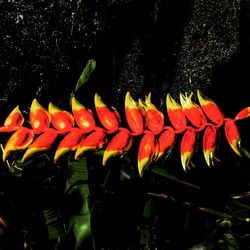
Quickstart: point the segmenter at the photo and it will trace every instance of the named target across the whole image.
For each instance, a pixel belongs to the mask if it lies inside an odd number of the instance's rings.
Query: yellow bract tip
[[[55,114],[57,112],[61,111],[57,106],[50,102],[48,106],[48,110],[50,114]]]
[[[168,110],[181,109],[182,109],[181,105],[179,104],[172,98],[170,94],[167,94],[166,98],[166,102],[167,108]]]
[[[83,106],[85,105],[83,105],[74,97],[73,96],[71,102],[72,106],[72,110],[79,110],[86,107]]]

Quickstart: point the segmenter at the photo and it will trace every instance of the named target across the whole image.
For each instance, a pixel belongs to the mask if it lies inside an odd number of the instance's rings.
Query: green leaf
[[[65,235],[66,233],[66,229],[65,224],[64,217],[60,210],[55,208],[51,208],[46,210],[42,213],[44,213],[45,221],[46,221],[45,224],[47,226],[48,234],[48,239],[56,239]]]
[[[84,243],[91,235],[91,217],[89,203],[89,195],[88,178],[88,174],[86,158],[84,157],[77,161],[71,161],[69,156],[68,166],[69,172],[66,183],[66,192],[76,198],[81,203],[74,207],[74,213],[71,214],[70,219],[70,223],[69,227],[72,231],[74,235],[75,239],[75,250],[80,249]]]
[[[88,61],[86,65],[81,74],[80,78],[79,78],[75,87],[75,92],[77,92],[80,87],[81,87],[88,81],[96,66],[96,61],[92,59]]]
[[[175,176],[170,174],[165,170],[163,170],[159,168],[156,168],[152,169],[152,172],[158,175],[163,177],[174,181],[185,185],[195,189],[200,190],[200,187],[197,185],[190,183],[179,178]]]

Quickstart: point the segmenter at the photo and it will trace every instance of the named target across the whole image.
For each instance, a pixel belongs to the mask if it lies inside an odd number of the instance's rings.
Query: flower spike
[[[181,162],[184,172],[188,170],[194,152],[196,141],[196,135],[203,134],[203,152],[206,164],[210,167],[214,165],[218,129],[223,125],[226,139],[235,153],[240,156],[242,155],[248,157],[247,151],[241,146],[241,141],[237,125],[237,121],[250,117],[250,107],[244,108],[236,115],[234,119],[224,118],[223,114],[215,102],[205,96],[204,97],[198,89],[197,94],[200,106],[192,101],[192,93],[189,95],[180,94],[180,104],[175,101],[169,94],[166,97],[166,107],[169,120],[171,125],[164,126],[164,122],[165,118],[163,114],[151,101],[151,92],[143,100],[139,99],[138,103],[134,101],[129,92],[126,93],[125,100],[125,114],[128,128],[120,128],[120,116],[115,109],[108,106],[104,103],[98,94],[94,95],[95,113],[88,109],[83,105],[73,95],[71,105],[72,113],[60,109],[50,102],[48,106],[48,111],[41,106],[35,98],[30,106],[30,123],[27,123],[31,128],[23,126],[24,119],[18,105],[6,118],[2,127],[0,127],[0,132],[14,132],[7,141],[4,149],[1,144],[4,162],[12,152],[28,148],[21,159],[25,161],[36,153],[40,153],[50,149],[57,138],[58,134],[62,136],[54,156],[55,163],[65,154],[71,151],[75,151],[75,160],[79,159],[88,151],[95,151],[103,148],[103,166],[113,156],[126,154],[132,146],[133,137],[141,135],[141,139],[139,143],[137,165],[140,178],[148,165],[164,156],[169,156],[177,138],[178,134],[183,134],[181,140],[180,148]],[[95,114],[99,120],[95,120]],[[100,127],[96,127],[98,121]],[[35,134],[37,137],[34,141]]]
[[[19,131],[18,129],[14,134],[13,133],[7,142],[5,147],[3,151],[3,161],[5,161],[12,151],[16,151],[25,149],[26,148],[31,144],[33,140],[34,134],[32,130],[25,127],[20,127]]]
[[[150,92],[148,96],[147,95],[144,103],[140,98],[139,101],[139,106],[145,110],[146,124],[147,128],[155,134],[160,134],[158,133],[162,132],[164,124],[164,117],[162,113],[152,104],[151,99],[151,94]]]
[[[51,118],[49,112],[44,108],[40,105],[36,99],[34,99],[31,105],[30,112],[30,121],[31,127],[32,127],[35,134],[39,134],[43,132],[49,127],[51,120]]]
[[[106,104],[102,101],[101,97],[96,93],[94,98],[95,104],[95,108],[99,119],[103,126],[107,129],[108,133],[112,133],[118,130],[119,128],[119,119],[120,121],[119,115],[115,109],[112,110],[108,108]]]
[[[24,121],[23,115],[22,114],[20,110],[18,104],[7,117],[4,122],[4,124],[1,128],[0,126],[0,132],[10,132],[18,130],[22,125]]]
[[[185,114],[183,111],[181,106],[172,98],[170,94],[168,94],[166,98],[166,102],[167,112],[169,119],[176,131],[174,132],[178,133],[182,133],[186,128],[186,123],[187,123]]]
[[[100,128],[96,128],[96,130],[91,133],[82,140],[78,146],[78,147],[75,154],[75,160],[78,160],[85,152],[90,151],[95,151],[102,148],[106,142],[106,132],[104,129]]]
[[[192,124],[193,125],[199,129],[205,128],[204,127],[206,123],[206,118],[203,112],[199,106],[192,101],[192,97],[193,93],[192,93],[188,96],[181,93],[180,94],[180,101],[185,114],[186,114],[187,117]]]
[[[82,139],[83,133],[83,132],[81,129],[77,128],[73,128],[63,139],[60,143],[58,147],[54,156],[54,162],[57,162],[61,156],[70,151],[75,151],[78,147],[78,146]]]
[[[126,128],[121,128],[119,132],[112,138],[104,152],[102,164],[105,165],[108,160],[109,159],[114,156],[118,155],[122,155],[124,154],[131,148],[133,140],[132,139],[129,130],[125,129]]]
[[[67,132],[70,131],[70,130],[74,124],[74,119],[72,115],[68,112],[60,109],[56,106],[50,102],[48,108],[50,115],[51,113],[52,118],[51,120],[52,124],[57,131],[62,134]]]
[[[75,121],[79,128],[85,133],[87,133],[93,131],[96,125],[95,122],[93,112],[89,109],[85,108],[81,103],[79,103],[75,97],[72,97],[72,110]]]
[[[240,149],[240,145],[241,141],[238,129],[234,120],[230,119],[227,119],[225,122],[224,128],[226,137],[229,144],[233,150],[237,155],[241,156]]]
[[[26,161],[26,160],[35,154],[39,152],[42,152],[48,150],[52,145],[56,138],[58,133],[57,132],[55,129],[49,128],[47,130],[36,138],[34,142],[30,145],[29,146],[24,155],[23,154],[22,162]]]
[[[216,147],[216,142],[217,130],[215,126],[211,125],[206,128],[204,133],[203,136],[203,152],[205,160],[208,166],[209,167],[210,167],[214,164],[213,159],[214,161],[214,155]]]
[[[206,115],[212,122],[218,126],[220,126],[223,124],[224,120],[224,116],[222,112],[215,102],[208,98],[206,98],[202,95],[200,91],[198,89],[197,93],[198,99],[202,109]]]
[[[192,157],[194,152],[194,146],[196,138],[196,133],[194,129],[190,127],[185,132],[182,138],[181,145],[181,160],[182,166],[185,172],[186,172],[188,168]]]
[[[125,111],[126,119],[130,128],[133,132],[133,135],[138,135],[142,134],[144,129],[143,118],[142,114],[139,108],[137,103],[133,100],[129,92],[127,92],[125,99]]]

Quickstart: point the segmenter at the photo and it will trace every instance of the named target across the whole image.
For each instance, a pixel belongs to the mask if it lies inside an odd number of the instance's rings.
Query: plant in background
[[[75,239],[74,249],[80,249],[84,241],[91,239],[89,244],[94,248],[95,243],[91,235],[91,214],[88,199],[89,195],[87,162],[85,156],[90,152],[94,153],[99,152],[102,158],[102,165],[107,165],[111,158],[123,157],[129,167],[133,168],[133,165],[135,154],[129,154],[130,150],[137,153],[137,175],[141,178],[151,173],[166,179],[166,182],[173,182],[195,190],[203,190],[200,186],[196,185],[171,174],[166,169],[159,168],[158,163],[166,160],[174,148],[176,141],[180,140],[180,161],[184,172],[188,171],[193,164],[191,159],[196,151],[197,138],[202,136],[203,152],[205,162],[209,168],[213,168],[217,159],[215,155],[218,148],[218,134],[223,130],[228,143],[238,156],[244,156],[249,159],[249,153],[242,145],[237,122],[250,117],[250,107],[244,108],[233,118],[226,118],[216,103],[197,90],[198,106],[192,99],[193,93],[187,94],[180,93],[180,103],[173,99],[170,94],[166,94],[166,115],[152,103],[151,93],[136,102],[128,91],[125,97],[124,108],[125,120],[122,119],[116,109],[106,104],[97,93],[94,97],[95,110],[93,111],[83,105],[76,97],[76,93],[88,80],[96,65],[95,60],[90,60],[84,69],[71,95],[71,112],[61,109],[54,104],[50,102],[47,110],[34,98],[29,111],[29,120],[25,119],[19,107],[15,107],[5,120],[0,130],[2,134],[12,134],[1,144],[3,161],[2,166],[6,164],[14,175],[20,174],[24,168],[33,166],[45,160],[49,165],[60,166],[61,177],[65,178],[65,186],[64,195],[69,199],[77,194],[81,199],[78,209],[66,211],[59,207],[44,208],[43,212],[49,240],[56,239],[55,247],[61,248],[61,239],[67,239],[71,233]],[[209,207],[200,206],[198,201],[192,202],[185,200],[178,201],[172,194],[149,192],[145,201],[144,212],[150,219],[152,199],[165,199],[169,202],[177,203],[181,206],[211,214],[221,219],[216,226],[221,227],[226,221],[230,224],[233,220],[247,224],[250,220],[248,215],[237,215],[238,211],[223,212]],[[227,197],[232,204],[242,207],[249,211],[249,206],[236,200],[248,197],[248,192],[239,195],[235,194]],[[141,246],[154,246],[152,238],[154,231],[150,231],[145,239],[141,238]],[[1,226],[5,231],[10,227],[3,217],[1,220]],[[26,241],[24,236],[25,249],[31,249]],[[226,243],[235,244],[235,238]],[[210,243],[206,249],[212,247]],[[141,227],[141,236],[144,231]]]

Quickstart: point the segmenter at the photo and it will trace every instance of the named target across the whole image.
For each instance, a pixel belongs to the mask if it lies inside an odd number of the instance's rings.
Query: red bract
[[[45,151],[49,149],[52,145],[56,138],[58,133],[57,132],[55,129],[50,128],[36,138],[34,142],[30,145],[23,156],[22,160],[23,162],[25,161],[36,153]]]
[[[138,171],[140,176],[142,176],[145,169],[156,157],[158,153],[158,146],[155,137],[154,133],[150,132],[148,132],[144,134],[140,142],[138,154]]]
[[[139,103],[140,107],[144,109],[145,113],[146,121],[146,127],[155,134],[159,134],[163,129],[164,123],[164,117],[162,113],[152,104],[151,99],[151,92],[148,96],[147,95],[144,103],[140,98]]]
[[[222,112],[215,102],[208,98],[203,97],[203,96],[200,91],[197,91],[197,93],[198,99],[202,109],[206,115],[212,122],[218,126],[220,126],[222,125],[224,120],[224,116]]]
[[[125,113],[127,122],[131,130],[133,131],[132,135],[138,135],[142,134],[144,129],[143,118],[142,113],[141,113],[137,103],[133,100],[129,92],[127,92],[125,99]]]
[[[30,121],[31,127],[32,127],[35,134],[39,134],[43,132],[48,128],[49,128],[51,119],[49,112],[40,105],[36,99],[34,99],[31,105],[30,112]]]
[[[102,125],[104,126],[108,133],[112,133],[118,130],[119,128],[119,119],[120,121],[119,115],[115,109],[109,109],[105,103],[102,100],[98,94],[95,94],[95,99],[94,97],[95,104],[95,108],[99,119]]]
[[[186,123],[187,123],[185,114],[184,113],[181,106],[168,94],[166,98],[166,103],[168,116],[171,123],[176,130],[175,132],[178,133],[182,133],[186,128]]]
[[[186,171],[189,166],[190,162],[194,152],[194,147],[196,139],[196,133],[194,129],[192,128],[188,128],[185,132],[182,138],[181,145],[181,151],[180,149],[181,155],[181,161],[184,171]]]
[[[162,157],[165,153],[167,151],[171,149],[174,143],[175,137],[175,133],[172,127],[166,127],[162,133],[160,135],[158,139],[159,149],[158,155],[157,158],[158,158]]]
[[[51,115],[51,121],[53,126],[58,132],[62,134],[67,132],[71,130],[71,129],[74,124],[74,119],[72,115],[68,112],[60,109],[58,107],[51,103],[49,103],[49,107],[48,108],[49,112]]]
[[[74,117],[76,123],[81,130],[85,133],[87,133],[93,131],[96,125],[95,122],[93,112],[89,109],[85,108],[81,103],[80,104],[74,96],[72,99],[72,110]]]
[[[11,136],[7,142],[3,151],[3,161],[5,161],[12,151],[16,151],[25,149],[26,148],[31,144],[33,140],[34,134],[32,130],[25,127],[20,127],[15,133],[11,135]]]
[[[57,162],[60,157],[66,153],[70,151],[75,151],[78,147],[78,146],[82,139],[83,133],[83,132],[81,129],[77,128],[72,128],[70,132],[66,135],[60,143],[56,151],[54,158],[54,162]]]
[[[192,97],[193,93],[192,92],[189,96],[181,94],[180,95],[180,101],[183,109],[188,119],[196,128],[200,129],[204,128],[204,127],[206,123],[206,118],[201,108],[192,101]]]
[[[203,151],[205,160],[208,166],[210,167],[214,164],[213,159],[214,161],[214,154],[216,147],[216,142],[217,130],[215,126],[209,125],[205,130],[203,137]]]
[[[95,128],[97,129],[83,139],[78,146],[77,150],[75,154],[75,159],[78,160],[85,152],[90,151],[95,151],[102,148],[106,142],[106,132],[104,129],[100,128]]]
[[[10,132],[18,130],[22,125],[24,121],[24,119],[21,112],[19,108],[19,106],[15,106],[17,107],[12,110],[12,111],[7,117],[4,122],[4,124],[1,128],[0,126],[0,132]]]
[[[228,119],[225,121],[225,125],[224,128],[226,137],[229,144],[233,150],[237,155],[241,156],[240,149],[240,143],[241,141],[238,129],[234,120],[230,119]]]
[[[250,107],[247,107],[243,109],[236,115],[235,120],[241,120],[249,117],[250,115]]]
[[[131,134],[128,129],[121,128],[119,132],[113,137],[107,146],[103,156],[103,162],[102,160],[103,165],[106,165],[106,162],[112,157],[118,155],[122,155],[124,154],[131,148],[133,140],[132,139]]]

